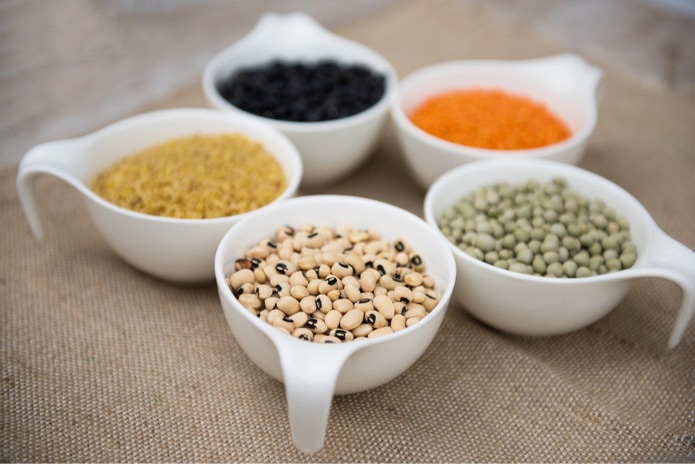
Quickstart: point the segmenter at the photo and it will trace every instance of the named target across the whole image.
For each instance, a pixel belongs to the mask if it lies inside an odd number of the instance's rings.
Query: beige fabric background
[[[181,288],[152,278],[129,267],[109,250],[89,221],[79,196],[66,183],[43,177],[38,184],[45,241],[34,241],[20,209],[14,185],[15,166],[0,171],[0,361],[2,372],[2,461],[133,461],[354,462],[695,461],[695,329],[691,326],[680,346],[671,352],[665,347],[681,298],[676,285],[653,279],[640,281],[611,314],[584,330],[564,336],[536,339],[510,336],[483,326],[453,303],[437,337],[421,359],[404,374],[382,388],[334,399],[324,450],[310,457],[297,452],[291,445],[283,387],[254,366],[237,345],[226,324],[214,285]],[[582,165],[618,183],[639,199],[668,234],[695,249],[695,186],[695,108],[692,100],[613,68],[598,55],[584,57],[605,69],[598,126]],[[471,10],[465,15],[446,2],[424,15],[431,2],[410,2],[338,32],[372,46],[391,60],[401,76],[419,67],[447,59],[488,57],[528,58],[571,51],[520,26],[494,22],[481,11]],[[389,202],[421,215],[423,196],[403,167],[390,128],[372,159],[347,180],[312,193],[356,194]],[[198,84],[149,107],[206,106]]]

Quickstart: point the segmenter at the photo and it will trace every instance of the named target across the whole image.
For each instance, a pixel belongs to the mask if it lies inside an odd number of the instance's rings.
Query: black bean
[[[254,67],[242,68],[217,85],[221,95],[232,104],[251,113],[273,119],[295,121],[323,121],[343,118],[361,112],[374,105],[385,93],[385,77],[361,65],[349,65],[327,60],[312,63],[294,62],[285,62],[277,60],[267,64]]]

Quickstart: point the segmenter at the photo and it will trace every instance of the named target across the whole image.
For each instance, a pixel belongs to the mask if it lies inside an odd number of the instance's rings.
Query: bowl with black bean
[[[250,115],[278,129],[291,139],[299,150],[304,162],[303,187],[316,187],[344,177],[365,162],[377,144],[398,84],[395,71],[388,61],[374,50],[330,32],[305,13],[282,15],[269,13],[263,16],[255,28],[240,40],[216,54],[206,65],[202,77],[203,91],[210,104],[219,109]]]
[[[545,336],[562,334],[583,328],[605,316],[623,299],[634,281],[641,278],[664,278],[672,281],[682,289],[683,299],[669,342],[669,347],[675,347],[680,341],[695,312],[695,253],[663,232],[640,202],[624,189],[607,179],[582,168],[550,160],[509,159],[482,161],[461,166],[439,177],[428,190],[424,204],[425,217],[430,226],[449,241],[449,247],[457,261],[457,280],[453,296],[473,316],[488,325],[509,333],[527,336]]]
[[[455,263],[446,241],[417,216],[395,206],[369,199],[347,196],[316,195],[295,198],[261,211],[250,220],[242,220],[225,235],[217,251],[215,269],[221,304],[234,337],[252,361],[269,375],[285,384],[292,440],[299,450],[310,453],[322,447],[333,395],[351,394],[377,387],[395,378],[417,361],[436,335],[446,311],[455,279]]]

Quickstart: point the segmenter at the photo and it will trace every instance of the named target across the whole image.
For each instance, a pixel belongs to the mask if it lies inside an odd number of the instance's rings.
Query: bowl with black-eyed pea
[[[424,203],[425,218],[432,228],[448,241],[457,264],[457,278],[453,297],[474,317],[488,325],[509,333],[526,336],[558,335],[578,330],[602,318],[622,300],[635,280],[643,278],[665,278],[677,284],[682,290],[682,302],[669,342],[672,349],[680,342],[695,312],[695,253],[663,232],[638,200],[618,185],[597,174],[575,166],[550,160],[509,159],[476,162],[453,169],[437,179],[427,192]]]
[[[456,266],[446,241],[417,216],[398,207],[370,199],[335,195],[316,195],[295,198],[278,208],[269,208],[249,221],[241,221],[228,231],[220,244],[215,258],[215,270],[221,303],[233,335],[250,359],[269,375],[285,384],[292,440],[300,451],[312,453],[322,448],[333,395],[351,394],[377,387],[395,378],[413,365],[427,348],[437,333],[448,306],[455,280]]]

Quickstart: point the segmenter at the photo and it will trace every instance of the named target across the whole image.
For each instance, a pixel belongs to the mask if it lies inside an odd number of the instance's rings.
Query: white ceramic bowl
[[[596,91],[602,72],[575,55],[558,55],[541,59],[512,61],[471,60],[440,63],[418,70],[401,80],[398,97],[390,109],[403,155],[410,172],[422,187],[428,188],[435,179],[448,170],[461,164],[493,158],[525,158],[548,159],[574,164],[578,163],[583,155],[587,141],[594,129],[597,118]],[[512,150],[496,150],[471,147],[447,141],[432,135],[419,128],[410,120],[409,115],[429,98],[449,91],[475,88],[498,89],[516,95],[525,96],[543,104],[567,123],[573,135],[565,141],[534,149]]]
[[[295,198],[265,209],[237,223],[222,239],[215,260],[215,269],[220,300],[233,335],[251,360],[270,376],[285,383],[292,436],[295,445],[303,452],[316,452],[322,447],[333,394],[350,394],[377,387],[397,377],[414,363],[429,345],[438,330],[446,311],[455,278],[455,264],[446,240],[417,216],[389,204],[362,198],[343,196],[318,195]],[[272,236],[277,229],[284,225],[298,226],[303,224],[324,225],[328,226],[349,225],[356,228],[374,228],[385,239],[404,237],[421,256],[440,296],[439,304],[417,324],[396,333],[377,338],[331,345],[308,342],[282,333],[253,315],[239,303],[228,286],[227,277],[233,271],[235,260],[243,256],[245,250],[263,238]]]
[[[218,53],[205,66],[202,81],[204,94],[212,105],[217,108],[247,115],[267,123],[289,137],[297,147],[304,161],[304,174],[301,187],[317,187],[339,179],[350,173],[369,157],[378,141],[383,126],[388,116],[388,109],[394,99],[398,82],[395,71],[387,60],[371,49],[327,31],[310,17],[302,13],[296,13],[283,16],[269,13],[263,16],[256,27],[244,38]],[[217,83],[228,78],[237,68],[265,64],[276,59],[291,61],[315,62],[324,58],[347,64],[362,64],[386,77],[386,86],[384,95],[375,105],[358,114],[341,119],[319,122],[294,122],[265,118],[245,112],[225,100],[218,91]]]
[[[281,133],[252,119],[214,109],[175,109],[147,113],[128,118],[83,137],[46,143],[33,147],[21,160],[17,181],[19,197],[28,221],[35,236],[41,240],[43,234],[33,189],[34,181],[38,175],[49,174],[67,181],[82,194],[92,221],[113,250],[131,265],[149,274],[171,281],[191,283],[214,280],[214,254],[221,238],[234,223],[255,211],[233,216],[208,219],[181,219],[142,214],[115,205],[96,195],[89,187],[89,183],[97,174],[122,158],[135,153],[149,146],[177,137],[198,133],[212,133],[229,132],[240,133],[263,144],[267,151],[275,156],[285,172],[287,183],[286,189],[273,203],[295,195],[302,175],[302,162],[294,145]]]
[[[472,315],[489,325],[510,333],[533,336],[556,335],[580,329],[603,317],[617,305],[637,278],[656,277],[668,279],[679,285],[683,292],[683,301],[670,341],[671,348],[679,343],[695,311],[695,253],[663,232],[640,203],[625,190],[603,177],[572,165],[545,160],[510,159],[482,161],[460,166],[443,175],[433,183],[425,198],[424,209],[427,222],[443,236],[437,225],[437,221],[443,212],[480,186],[505,181],[515,185],[533,178],[545,183],[558,176],[568,179],[568,187],[588,198],[600,198],[630,223],[632,240],[638,249],[638,259],[633,267],[613,273],[584,278],[555,279],[521,274],[495,267],[472,257],[449,242],[449,247],[455,257],[457,265],[457,281],[453,295]]]

